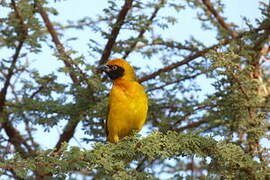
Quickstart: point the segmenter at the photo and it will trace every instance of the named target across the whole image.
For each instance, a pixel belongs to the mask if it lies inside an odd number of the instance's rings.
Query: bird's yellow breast
[[[147,114],[148,106],[148,102],[146,94],[143,87],[138,82],[134,81],[115,81],[110,93],[109,106],[109,112],[107,122],[108,137],[109,141],[114,143],[125,136],[129,135],[134,130],[139,131],[143,126],[145,122]]]

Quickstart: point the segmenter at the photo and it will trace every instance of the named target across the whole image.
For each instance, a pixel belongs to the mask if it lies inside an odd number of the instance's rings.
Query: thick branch
[[[154,19],[157,15],[158,12],[164,3],[164,0],[162,0],[160,5],[156,6],[154,10],[154,11],[151,16],[147,21],[146,27],[143,27],[140,32],[138,36],[134,42],[135,43],[131,44],[130,48],[126,51],[123,57],[123,59],[126,59],[131,52],[133,51],[137,44],[139,40],[143,37],[144,33],[148,30],[150,25],[152,24]]]
[[[24,145],[30,153],[32,151],[31,147],[28,145],[26,141],[23,137],[12,125],[9,121],[5,120],[6,121],[2,123],[2,127],[5,131],[5,132],[9,138],[9,142],[14,145],[15,148],[17,152],[19,152],[21,156],[25,158],[29,156],[28,152],[23,148],[22,149],[21,145]],[[1,117],[3,114],[4,113],[1,113]]]
[[[197,51],[196,53],[186,57],[186,58],[180,61],[167,66],[160,69],[148,75],[146,75],[142,77],[138,80],[140,83],[154,78],[161,74],[162,73],[168,72],[183,65],[187,64],[192,61],[199,57],[201,57],[203,56],[211,50],[213,50],[218,48],[221,46],[227,45],[228,44],[234,40],[241,39],[242,37],[252,33],[256,33],[262,30],[269,30],[270,28],[270,27],[266,26],[261,26],[261,27],[254,29],[253,30],[244,32],[235,37],[231,38],[224,39],[222,42],[215,45],[213,45],[200,51]]]
[[[210,13],[214,15],[214,16],[217,20],[217,21],[220,25],[223,28],[227,31],[228,31],[230,35],[234,38],[238,36],[237,32],[233,31],[230,26],[226,23],[223,17],[219,15],[219,14],[215,9],[213,6],[213,4],[208,0],[202,0],[203,3],[207,8]]]
[[[112,51],[112,49],[116,41],[116,39],[120,31],[121,27],[124,23],[124,21],[126,17],[129,10],[131,9],[133,0],[125,0],[125,2],[117,17],[116,23],[113,26],[113,28],[103,52],[101,59],[100,58],[99,63],[100,65],[105,63],[108,59],[109,58]]]
[[[40,14],[50,34],[59,54],[64,57],[63,61],[66,67],[70,70],[69,75],[72,80],[74,84],[79,84],[80,82],[76,75],[73,71],[74,69],[71,63],[72,59],[65,51],[63,44],[62,44],[54,27],[50,20],[48,15],[41,5],[38,0],[35,0],[38,11]],[[73,136],[75,132],[76,127],[78,126],[80,117],[78,116],[71,118],[71,119],[67,124],[64,129],[62,134],[61,134],[59,139],[55,146],[56,151],[58,151],[60,147],[63,142],[68,142]],[[76,67],[84,78],[86,78],[84,73],[76,66]]]
[[[48,16],[48,15],[39,2],[39,0],[35,0],[35,1],[37,8],[37,9],[41,16],[49,32],[56,47],[58,52],[63,57],[62,59],[66,67],[70,70],[69,75],[73,82],[77,84],[79,83],[79,81],[75,74],[74,72],[73,74],[73,68],[71,63],[69,62],[72,61],[71,57],[67,54],[65,50],[63,45],[59,39],[56,31]]]
[[[27,149],[30,153],[32,151],[31,147],[27,144],[26,140],[23,137],[12,125],[12,124],[7,118],[8,115],[4,113],[4,108],[6,104],[6,98],[8,87],[9,89],[11,79],[14,74],[14,71],[16,67],[16,64],[19,58],[20,53],[27,35],[27,29],[24,24],[23,21],[22,17],[20,15],[15,2],[16,1],[12,0],[11,4],[14,10],[16,18],[19,20],[20,27],[20,31],[16,32],[18,33],[19,41],[14,54],[12,57],[11,65],[10,65],[3,88],[1,89],[0,96],[0,116],[3,120],[2,124],[1,124],[6,133],[9,138],[10,143],[14,145],[15,149],[24,157],[27,157],[27,152],[21,147],[22,143]]]
[[[158,70],[150,74],[143,77],[138,80],[140,83],[154,78],[162,73],[168,72],[178,67],[186,64],[190,62],[195,59],[204,55],[211,50],[215,49],[219,47],[219,44],[218,44],[210,47],[197,52],[198,53],[196,53],[185,58],[184,60],[177,62],[165,67]]]
[[[61,134],[59,139],[55,146],[55,151],[58,151],[60,148],[63,142],[68,142],[73,136],[75,132],[75,130],[79,123],[79,120],[74,118],[72,122],[72,118],[70,122],[68,122],[68,123],[64,129],[63,133]]]

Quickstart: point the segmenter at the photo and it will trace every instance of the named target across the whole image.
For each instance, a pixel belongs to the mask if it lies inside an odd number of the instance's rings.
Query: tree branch
[[[192,76],[186,76],[180,79],[177,79],[173,81],[167,82],[164,84],[160,86],[155,87],[147,90],[147,92],[154,91],[154,90],[163,89],[163,88],[172,84],[178,83],[182,81],[189,80],[187,79],[192,79],[204,73],[201,73],[203,72],[199,73],[198,73]]]
[[[193,122],[192,123],[182,127],[175,129],[173,128],[175,127],[184,119],[185,119],[189,116],[191,115],[196,111],[202,110],[208,107],[215,107],[218,105],[212,104],[205,104],[207,105],[202,105],[194,108],[191,112],[189,112],[183,116],[184,117],[175,122],[172,126],[172,130],[174,130],[178,132],[188,129],[194,128],[200,126],[200,125],[208,122],[208,119],[202,119],[201,121]]]
[[[213,50],[218,48],[221,46],[227,45],[228,44],[234,40],[241,39],[242,37],[252,33],[256,33],[263,30],[269,30],[270,28],[270,27],[266,26],[261,26],[257,28],[238,34],[238,36],[232,38],[228,38],[224,39],[221,43],[216,44],[202,50],[196,52],[196,53],[186,57],[186,58],[180,61],[164,67],[148,75],[142,76],[144,77],[139,78],[138,82],[142,83],[143,82],[154,78],[162,73],[168,72],[183,65],[187,64],[197,58],[203,56],[211,50]]]
[[[182,127],[176,129],[175,131],[178,132],[185,131],[183,130],[195,128],[200,126],[200,125],[208,122],[208,120],[204,119],[203,120],[195,122],[192,123]]]
[[[228,31],[230,35],[234,38],[236,38],[238,35],[238,33],[232,30],[230,26],[226,23],[223,17],[219,15],[219,14],[215,9],[213,6],[213,4],[208,0],[202,0],[203,4],[207,7],[207,9],[210,13],[214,15],[214,16],[217,20],[217,21],[220,25],[223,28],[227,31]]]
[[[99,61],[99,65],[104,64],[108,59],[109,58],[112,51],[112,49],[116,41],[116,39],[120,31],[121,27],[124,23],[125,17],[126,17],[129,10],[131,9],[133,0],[125,0],[125,2],[119,13],[117,17],[116,23],[113,26],[113,30],[112,28],[111,34],[108,39],[107,43],[105,47],[102,55],[100,60]]]
[[[16,64],[19,58],[20,53],[24,43],[27,36],[27,29],[24,24],[23,21],[22,17],[21,17],[14,0],[11,0],[11,4],[14,10],[16,18],[19,20],[20,27],[20,31],[18,31],[19,42],[12,57],[11,65],[10,65],[3,88],[1,89],[0,96],[0,117],[1,117],[3,121],[1,125],[5,132],[9,138],[10,143],[14,145],[15,149],[23,156],[21,157],[27,157],[29,154],[20,146],[23,144],[29,152],[33,151],[21,134],[13,127],[11,122],[7,119],[8,115],[4,112],[4,108],[6,104],[6,98],[8,87],[9,89],[11,79],[14,74],[14,71],[16,67]]]
[[[148,75],[142,77],[137,81],[141,83],[150,79],[152,79],[161,74],[162,73],[168,72],[178,67],[186,64],[190,62],[195,59],[204,55],[211,50],[218,48],[221,45],[219,44],[215,45],[214,45],[208,48],[202,49],[204,50],[199,51],[196,53],[187,57],[183,60],[172,64],[162,68]]]
[[[48,31],[50,34],[58,52],[64,58],[61,58],[63,61],[66,67],[70,70],[69,75],[73,82],[77,84],[79,83],[79,80],[73,71],[74,69],[71,62],[72,60],[72,58],[67,54],[63,45],[59,39],[57,33],[54,28],[54,27],[49,18],[48,14],[44,10],[42,6],[39,1],[40,0],[35,0],[35,2],[37,9],[43,20],[46,26]]]
[[[126,59],[128,56],[135,48],[140,39],[143,37],[144,33],[148,30],[150,25],[152,24],[154,19],[157,15],[158,12],[162,6],[165,2],[166,1],[162,0],[160,5],[156,6],[154,10],[154,11],[151,16],[147,21],[146,27],[142,28],[133,44],[132,43],[130,47],[127,51],[126,49],[124,56],[121,58]]]
[[[73,136],[75,132],[75,130],[79,123],[78,116],[76,119],[74,116],[74,119],[71,119],[70,122],[68,122],[64,129],[62,135],[61,133],[60,137],[55,146],[55,152],[57,152],[60,148],[63,142],[68,142]]]
[[[50,34],[59,54],[65,58],[62,58],[62,59],[66,67],[70,70],[69,75],[72,80],[74,84],[78,85],[80,82],[75,73],[73,72],[74,68],[71,63],[72,59],[66,52],[63,45],[58,37],[58,35],[54,28],[54,27],[50,20],[48,15],[39,2],[39,0],[35,0],[36,5],[38,10]],[[63,132],[60,136],[58,141],[55,146],[56,152],[60,149],[62,143],[64,142],[68,142],[73,136],[75,132],[75,130],[79,123],[80,118],[79,114],[78,116],[71,117],[70,120],[64,128]],[[86,75],[80,70],[78,66],[74,66],[78,69],[80,74],[86,79]]]
[[[27,35],[27,30],[24,25],[22,18],[19,13],[16,5],[14,0],[12,0],[11,3],[12,6],[15,12],[15,15],[18,20],[19,18],[20,27],[20,31],[16,33],[18,33],[18,37],[20,37],[18,46],[17,46],[14,54],[12,58],[11,66],[9,68],[7,73],[6,80],[2,89],[0,93],[0,112],[4,111],[3,110],[4,105],[6,96],[7,90],[10,84],[11,77],[13,76],[15,67],[16,67],[16,63],[18,59],[19,55],[24,43],[25,39]]]
[[[136,49],[143,48],[149,46],[165,46],[165,48],[169,48],[181,50],[194,51],[198,51],[198,49],[196,47],[192,46],[186,46],[176,42],[172,41],[164,41],[156,40],[154,39],[153,41],[149,43],[145,43],[141,45],[137,45],[133,48],[135,49],[136,47]]]

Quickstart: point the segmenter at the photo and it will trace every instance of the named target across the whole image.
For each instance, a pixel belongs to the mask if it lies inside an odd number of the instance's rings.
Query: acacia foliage
[[[1,131],[0,138],[1,154],[0,165],[2,177],[18,179],[73,178],[79,176],[97,179],[156,179],[168,177],[176,178],[231,179],[269,179],[269,150],[260,141],[268,138],[269,130],[269,35],[270,31],[269,4],[261,2],[260,8],[261,16],[252,24],[244,17],[245,26],[240,26],[227,20],[222,1],[194,0],[177,1],[173,0],[158,0],[152,1],[130,0],[107,1],[107,5],[98,16],[86,16],[77,21],[53,22],[53,16],[61,16],[61,12],[54,8],[54,3],[43,0],[2,0],[1,7],[5,12],[1,18],[0,33],[0,47],[2,51],[0,65],[1,92],[0,97],[0,113]],[[138,79],[145,87],[150,100],[147,128],[151,133],[145,137],[134,136],[126,138],[116,145],[106,143],[103,125],[106,115],[108,84],[102,76],[96,72],[97,65],[102,64],[112,57],[128,59],[131,64],[136,64]],[[179,39],[168,39],[166,35],[172,26],[181,24],[181,14],[190,10],[195,11],[202,30],[212,32],[215,43],[204,42],[198,37]],[[36,135],[40,126],[48,133],[65,123],[53,148],[45,149]],[[76,46],[72,47],[74,42],[83,42],[74,37],[67,39],[66,34],[71,31],[90,32],[87,43],[89,55],[85,56]],[[61,63],[51,69],[49,73],[41,73],[41,69],[32,67],[34,57],[39,57],[48,64]],[[77,130],[83,133],[79,141],[92,144],[91,149],[68,145]],[[207,85],[215,90],[206,93],[200,90],[207,81],[212,82]],[[146,67],[150,60],[152,64],[159,63],[158,67]]]

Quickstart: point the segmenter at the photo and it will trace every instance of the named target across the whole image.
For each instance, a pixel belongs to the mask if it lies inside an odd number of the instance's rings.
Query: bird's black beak
[[[109,66],[105,65],[101,65],[97,68],[98,70],[98,71],[102,72],[106,72],[107,73],[111,70]]]

